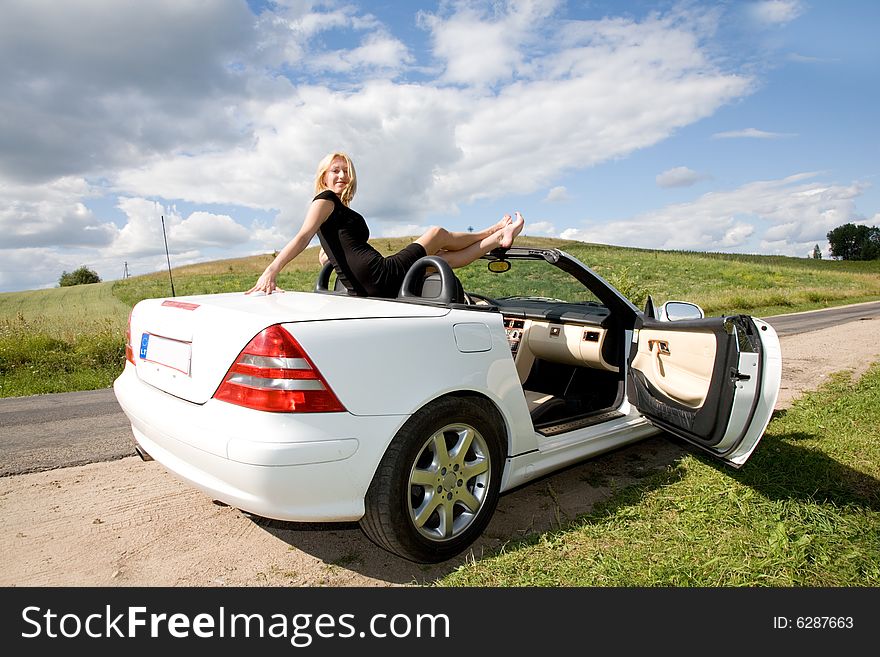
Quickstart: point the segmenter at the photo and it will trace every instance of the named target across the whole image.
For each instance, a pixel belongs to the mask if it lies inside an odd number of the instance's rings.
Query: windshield
[[[510,259],[511,268],[507,272],[495,273],[488,271],[486,260],[479,260],[455,272],[462,282],[465,291],[478,294],[500,301],[515,299],[528,299],[591,305],[601,305],[599,299],[579,281],[566,272],[543,260]]]

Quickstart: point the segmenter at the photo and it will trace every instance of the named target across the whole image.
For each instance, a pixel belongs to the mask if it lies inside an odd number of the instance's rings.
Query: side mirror
[[[705,317],[704,313],[701,307],[693,303],[680,301],[668,301],[661,306],[658,315],[658,319],[665,321],[699,320]]]

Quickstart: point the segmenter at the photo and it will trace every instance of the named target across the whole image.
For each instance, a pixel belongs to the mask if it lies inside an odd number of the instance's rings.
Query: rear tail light
[[[278,412],[336,412],[346,410],[298,342],[282,326],[274,325],[264,330],[251,340],[230,368],[214,396],[215,399],[259,410]]]
[[[130,312],[126,328],[125,335],[125,356],[126,360],[130,362],[134,365],[135,363],[131,341],[131,317],[133,313],[133,308]]]

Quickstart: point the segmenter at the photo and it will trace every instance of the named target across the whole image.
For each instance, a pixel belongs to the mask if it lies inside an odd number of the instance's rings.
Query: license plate
[[[156,363],[190,375],[191,353],[191,343],[162,337],[145,332],[142,335],[139,355],[141,359],[147,362]]]

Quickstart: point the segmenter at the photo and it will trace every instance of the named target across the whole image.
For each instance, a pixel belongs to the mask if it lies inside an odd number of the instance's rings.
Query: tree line
[[[828,232],[827,237],[830,247],[830,252],[833,257],[845,260],[872,260],[880,258],[880,229],[874,226],[858,225],[851,223],[847,223]]]

